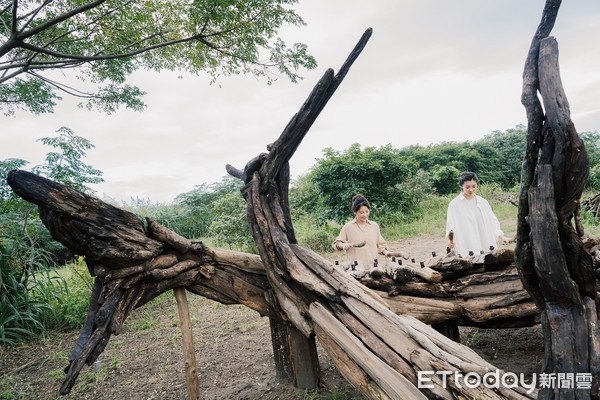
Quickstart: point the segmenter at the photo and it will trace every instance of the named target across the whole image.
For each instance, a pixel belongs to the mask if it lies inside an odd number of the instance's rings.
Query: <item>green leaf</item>
[[[157,0],[107,1],[96,4],[79,0],[39,2],[0,0],[0,104],[0,108],[9,115],[19,108],[36,114],[52,112],[62,93],[80,98],[82,107],[94,108],[110,113],[122,106],[136,110],[143,109],[143,90],[126,84],[128,77],[137,70],[160,71],[186,71],[192,74],[208,73],[215,81],[218,77],[243,73],[266,78],[268,83],[283,75],[295,83],[300,77],[297,72],[303,68],[314,68],[316,63],[304,44],[287,45],[277,32],[284,26],[303,26],[305,21],[291,8],[298,0],[199,0],[187,1]],[[53,70],[62,70],[64,74],[48,74]],[[76,77],[79,82],[76,87],[70,85]],[[10,28],[14,25],[18,29],[13,33]]]

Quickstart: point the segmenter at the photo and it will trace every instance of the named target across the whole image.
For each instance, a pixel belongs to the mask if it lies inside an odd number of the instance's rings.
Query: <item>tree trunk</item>
[[[600,363],[598,343],[600,339],[595,275],[592,260],[582,241],[583,231],[577,220],[580,198],[585,186],[589,168],[587,154],[571,120],[569,106],[560,79],[557,42],[550,35],[561,1],[548,0],[540,24],[532,42],[525,66],[522,101],[527,111],[528,123],[527,147],[522,172],[522,184],[519,207],[517,242],[517,266],[524,285],[542,312],[542,324],[545,340],[545,355],[542,373],[552,376],[567,374],[593,377],[592,389],[583,389],[567,385],[554,384],[540,390],[540,399],[587,399],[600,397],[599,382]],[[542,98],[543,108],[538,96]]]

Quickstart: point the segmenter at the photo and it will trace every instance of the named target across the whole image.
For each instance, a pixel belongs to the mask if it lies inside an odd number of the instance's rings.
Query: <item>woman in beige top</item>
[[[355,260],[365,271],[369,271],[379,254],[386,256],[388,252],[385,246],[385,240],[381,235],[379,226],[376,222],[369,220],[370,210],[370,203],[365,197],[359,194],[352,198],[351,209],[355,216],[353,220],[345,224],[342,228],[338,236],[333,243],[333,246],[337,251],[346,251],[348,263],[354,263]]]

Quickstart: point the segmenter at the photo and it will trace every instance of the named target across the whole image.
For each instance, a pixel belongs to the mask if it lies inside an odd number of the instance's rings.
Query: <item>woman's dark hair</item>
[[[466,171],[461,174],[459,178],[459,186],[462,187],[465,182],[473,180],[477,183],[479,183],[479,181],[478,177],[475,173],[468,171]]]
[[[370,209],[371,209],[370,203],[369,202],[363,195],[359,194],[356,194],[352,199],[351,206],[351,210],[355,213],[363,206],[365,206]]]

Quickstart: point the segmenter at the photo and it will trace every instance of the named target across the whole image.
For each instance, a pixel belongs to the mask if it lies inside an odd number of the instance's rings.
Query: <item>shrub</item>
[[[82,257],[80,257],[76,263],[66,265],[55,273],[61,278],[54,283],[54,295],[48,299],[49,303],[57,310],[58,317],[56,328],[77,329],[81,328],[84,322],[88,307],[90,296],[93,286],[93,280]]]
[[[334,220],[341,223],[352,217],[349,210],[352,197],[359,193],[365,195],[369,200],[374,211],[379,207],[386,207],[390,210],[400,211],[406,214],[415,208],[414,187],[418,169],[418,163],[411,157],[402,156],[398,150],[389,145],[378,148],[371,147],[361,148],[359,144],[354,143],[347,150],[341,153],[329,148],[323,151],[324,155],[316,164],[311,173],[311,178],[318,189],[326,213],[325,218]],[[429,184],[427,179],[416,184]]]
[[[238,248],[255,252],[255,245],[254,240],[251,234],[246,215],[246,203],[239,193],[232,192],[223,195],[210,204],[210,209],[214,213],[215,217],[209,228],[208,235],[215,239],[215,243],[219,245],[226,245],[232,248]]]
[[[589,184],[590,188],[597,191],[600,190],[600,165],[596,165],[592,167],[591,166],[589,173]]]
[[[303,246],[307,247],[313,251],[319,253],[334,252],[332,245],[331,245],[337,236],[341,228],[337,223],[331,222],[319,224],[316,224],[313,216],[309,215],[304,215],[293,222],[298,243]]]
[[[0,245],[0,347],[14,345],[47,330],[48,322],[56,317],[55,310],[43,300],[41,301],[32,295],[21,272],[10,265],[11,254],[5,248]],[[44,283],[38,283],[33,276],[32,283],[39,290],[44,290]]]

